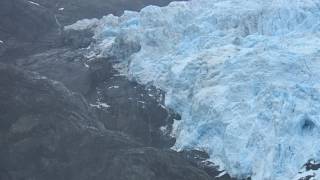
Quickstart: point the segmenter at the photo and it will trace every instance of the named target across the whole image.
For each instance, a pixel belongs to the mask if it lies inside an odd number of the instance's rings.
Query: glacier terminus
[[[89,27],[95,32],[95,42],[88,48],[92,56],[116,57],[118,61],[117,68],[129,78],[144,84],[154,85],[166,92],[166,105],[181,114],[183,120],[175,121],[173,135],[177,139],[173,148],[177,150],[190,149],[200,149],[208,152],[211,161],[219,165],[232,175],[239,178],[251,177],[257,180],[290,180],[295,178],[304,164],[310,160],[319,160],[320,156],[320,0],[192,0],[184,2],[174,2],[165,7],[149,6],[139,12],[127,11],[120,17],[109,15],[99,20],[81,21],[65,28]]]

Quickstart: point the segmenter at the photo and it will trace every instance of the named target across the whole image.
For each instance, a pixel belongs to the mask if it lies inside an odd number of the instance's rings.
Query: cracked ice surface
[[[241,177],[251,176],[255,179],[292,179],[303,165],[310,159],[319,159],[320,155],[320,90],[320,0],[193,0],[186,2],[174,2],[166,7],[149,6],[138,12],[127,11],[122,17],[106,16],[98,22],[94,21],[96,41],[92,48],[101,56],[116,56],[121,63],[116,66],[129,76],[141,83],[154,85],[166,91],[166,105],[174,109],[182,115],[182,120],[175,123],[174,134],[177,139],[174,149],[196,148],[206,150],[210,155],[212,161],[218,163],[234,176]]]

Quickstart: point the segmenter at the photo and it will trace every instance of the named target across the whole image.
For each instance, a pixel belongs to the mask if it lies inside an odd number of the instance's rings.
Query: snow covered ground
[[[259,180],[264,179],[277,180],[293,179],[308,160],[320,158],[320,69],[320,0],[193,0],[186,2],[174,2],[166,7],[149,6],[138,12],[126,12],[120,17],[109,15],[98,21],[94,20],[90,23],[86,20],[68,28],[86,27],[94,28],[96,41],[90,49],[100,56],[118,56],[120,63],[116,66],[128,76],[144,84],[152,84],[166,91],[166,105],[174,109],[182,115],[182,120],[175,122],[174,134],[177,139],[174,149],[179,150],[189,148],[204,149],[210,154],[211,160],[222,166],[231,174],[238,177],[251,177]]]

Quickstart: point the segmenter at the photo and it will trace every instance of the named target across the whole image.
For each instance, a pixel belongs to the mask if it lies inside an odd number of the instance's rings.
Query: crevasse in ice
[[[203,149],[208,152],[212,161],[222,166],[231,174],[238,177],[250,176],[254,179],[292,179],[303,165],[310,159],[319,159],[320,155],[320,20],[320,0],[192,0],[187,2],[174,2],[165,7],[148,6],[139,12],[126,12],[120,17],[109,15],[95,23],[95,51],[104,57],[115,56],[119,62],[118,68],[137,81],[144,84],[152,84],[166,91],[166,105],[174,109],[182,115],[182,121],[175,121],[173,134],[178,139],[174,147],[176,150],[191,148]]]

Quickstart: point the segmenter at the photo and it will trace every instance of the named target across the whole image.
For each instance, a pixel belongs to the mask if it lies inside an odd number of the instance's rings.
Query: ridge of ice
[[[165,7],[148,6],[139,12],[126,11],[122,17],[110,15],[104,17],[98,22],[94,20],[95,42],[91,48],[101,56],[117,57],[120,62],[117,66],[125,74],[141,83],[154,85],[166,91],[166,105],[180,113],[183,119],[174,123],[174,134],[177,139],[174,148],[178,150],[190,148],[206,149],[212,161],[222,166],[232,175],[238,177],[250,177],[254,179],[287,180],[294,178],[298,171],[308,160],[320,158],[320,30],[320,0],[192,0],[185,2],[174,2]]]

